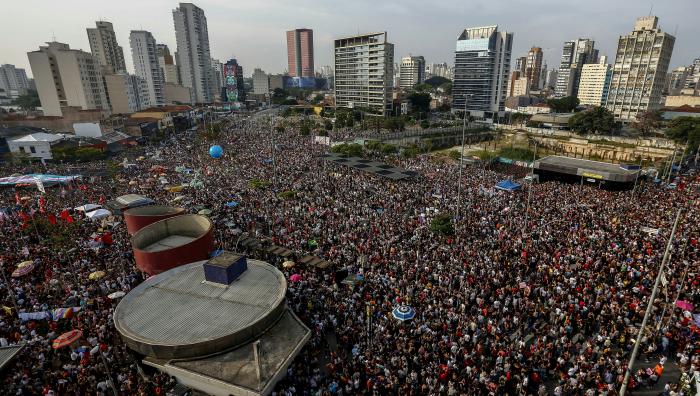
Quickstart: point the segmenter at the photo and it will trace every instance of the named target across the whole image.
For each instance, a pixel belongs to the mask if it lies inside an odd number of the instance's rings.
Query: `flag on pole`
[[[41,193],[45,193],[46,192],[44,187],[43,182],[40,178],[36,177],[34,178],[38,189]]]
[[[39,212],[43,214],[45,213],[45,200],[43,196],[40,196],[39,201]]]
[[[18,192],[16,192],[15,195],[16,205],[20,205],[21,203],[21,199]]]

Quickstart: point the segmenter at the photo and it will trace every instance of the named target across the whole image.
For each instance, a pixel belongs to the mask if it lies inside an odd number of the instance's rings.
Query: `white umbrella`
[[[112,214],[109,210],[103,209],[99,209],[86,213],[87,217],[93,220],[98,220],[109,216]]]
[[[113,299],[117,299],[122,297],[126,294],[125,293],[121,291],[117,291],[117,292],[112,293],[108,295],[108,298]]]
[[[96,209],[102,208],[102,206],[100,205],[88,203],[84,205],[73,208],[78,211],[89,212],[90,212]]]

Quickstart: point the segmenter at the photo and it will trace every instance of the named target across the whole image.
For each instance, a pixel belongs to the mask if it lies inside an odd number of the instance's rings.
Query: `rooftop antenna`
[[[55,31],[52,31],[52,38],[53,42],[57,42],[56,41]]]
[[[673,36],[676,37],[677,37],[678,24],[677,23],[674,29],[674,33]]]
[[[651,16],[652,15],[653,7],[654,6],[652,2],[651,4],[649,14],[648,16]]]

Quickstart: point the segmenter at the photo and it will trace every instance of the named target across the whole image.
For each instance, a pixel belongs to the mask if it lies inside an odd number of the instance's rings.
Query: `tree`
[[[20,96],[11,102],[13,103],[11,104],[19,106],[22,110],[26,111],[33,110],[37,107],[41,106],[41,105],[37,91],[33,90],[28,90],[26,94]]]
[[[424,83],[430,85],[434,88],[436,88],[445,84],[446,83],[450,83],[452,82],[448,79],[444,77],[438,76],[434,76],[427,79],[426,79]]]
[[[384,119],[384,127],[389,130],[393,132],[396,131],[403,131],[405,128],[405,122],[402,118],[398,117],[388,117]]]
[[[430,122],[426,119],[424,119],[420,121],[420,126],[422,129],[426,129],[430,127]]]
[[[448,156],[452,159],[455,160],[459,160],[461,156],[461,155],[460,151],[456,150],[452,150],[448,152]]]
[[[697,148],[700,144],[700,118],[685,116],[681,117],[678,117],[672,120],[668,123],[668,127],[665,132],[668,137],[679,143],[687,144],[691,150]]]
[[[576,109],[580,102],[578,98],[571,96],[567,96],[569,97],[565,97],[558,99],[548,99],[547,104],[553,109],[555,113],[561,113],[572,112]]]
[[[411,104],[413,110],[421,112],[429,112],[431,98],[428,93],[420,92],[412,92],[408,97],[408,99]]]
[[[512,114],[510,118],[511,124],[512,125],[522,125],[527,122],[529,121],[532,116],[533,115],[517,112]]]
[[[452,88],[453,84],[451,81],[447,81],[439,86],[438,89],[442,91],[443,93],[447,95],[451,95],[452,93]]]
[[[577,133],[582,135],[587,134],[608,134],[615,129],[615,122],[613,114],[604,107],[597,106],[588,110],[574,114],[569,120],[568,123],[569,128]]]
[[[454,232],[454,228],[452,222],[452,220],[449,215],[445,214],[440,214],[435,216],[431,222],[430,226],[430,230],[435,233],[443,235],[452,235]]]
[[[398,151],[396,146],[389,144],[384,144],[381,146],[381,150],[383,154],[387,155],[396,153]]]
[[[646,136],[652,132],[660,127],[661,121],[661,111],[657,110],[649,110],[637,114],[635,123],[633,121],[632,127],[638,131],[639,131],[642,136]]]

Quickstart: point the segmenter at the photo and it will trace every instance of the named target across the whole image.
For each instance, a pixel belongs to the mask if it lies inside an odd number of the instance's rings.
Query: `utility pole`
[[[531,199],[532,191],[534,180],[534,163],[536,159],[536,155],[538,147],[538,143],[535,139],[535,150],[533,153],[533,161],[531,166],[530,181],[530,185],[528,191],[528,198],[526,207],[525,220],[523,227],[523,234],[525,233],[527,226],[529,215],[529,210]]]
[[[641,326],[637,334],[634,347],[625,374],[622,385],[619,392],[620,396],[625,396],[629,380],[638,352],[642,336],[652,310],[654,301],[658,292],[658,287],[670,254],[671,247],[675,233],[680,217],[682,210],[680,207],[677,212],[677,213],[671,233],[669,237],[662,261],[654,285]]]
[[[458,178],[458,187],[457,206],[457,210],[455,218],[455,228],[456,240],[459,241],[459,234],[457,228],[457,222],[462,220],[460,219],[461,211],[461,206],[462,184],[463,160],[464,155],[465,143],[465,137],[467,121],[467,108],[468,98],[472,95],[466,94],[465,99],[462,134],[461,151]]]

